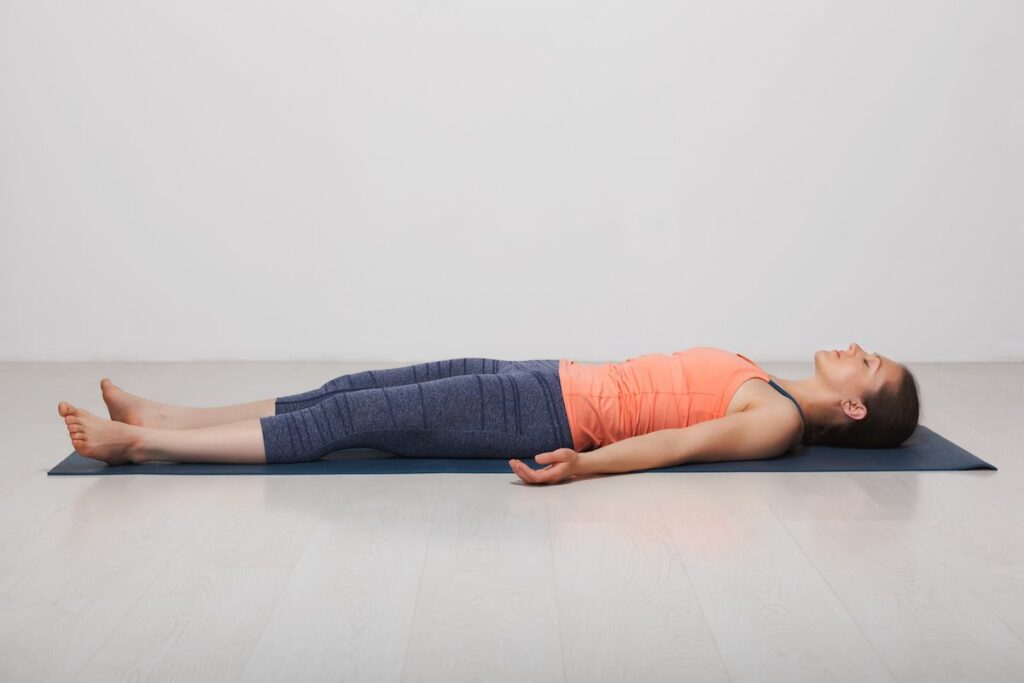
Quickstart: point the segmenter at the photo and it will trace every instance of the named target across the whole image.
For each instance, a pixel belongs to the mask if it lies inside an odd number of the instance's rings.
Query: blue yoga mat
[[[188,475],[224,474],[229,475],[252,474],[414,474],[444,472],[459,473],[500,473],[515,476],[505,459],[431,458],[397,456],[381,450],[360,448],[340,450],[311,462],[280,464],[235,464],[154,462],[138,465],[109,466],[101,461],[83,456],[74,451],[50,471],[47,475],[167,474]],[[870,471],[998,469],[920,424],[913,435],[897,449],[852,449],[821,446],[807,447],[770,459],[698,463],[647,470],[651,472],[699,472]],[[535,469],[543,467],[531,459],[523,461]]]

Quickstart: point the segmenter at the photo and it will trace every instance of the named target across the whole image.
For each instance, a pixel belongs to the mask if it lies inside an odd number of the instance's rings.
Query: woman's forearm
[[[662,430],[624,439],[594,450],[580,453],[575,472],[577,474],[617,473],[653,469],[678,464],[673,457],[669,441]]]

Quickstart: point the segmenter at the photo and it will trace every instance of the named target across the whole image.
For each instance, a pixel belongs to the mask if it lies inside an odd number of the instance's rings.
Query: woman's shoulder
[[[742,401],[739,407],[739,412],[756,411],[760,413],[774,415],[779,428],[789,430],[794,438],[791,447],[801,443],[804,426],[802,415],[793,401],[771,386],[767,380],[762,381],[758,378],[752,378],[742,385],[737,393],[743,392]]]

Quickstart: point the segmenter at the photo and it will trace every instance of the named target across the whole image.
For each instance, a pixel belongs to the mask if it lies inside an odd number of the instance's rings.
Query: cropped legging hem
[[[573,445],[558,374],[558,360],[548,359],[517,361],[482,358],[456,358],[395,368],[363,371],[334,378],[317,389],[275,399],[275,415],[260,418],[267,463],[307,462],[339,450],[351,448],[373,448],[405,457],[528,458],[539,453]]]

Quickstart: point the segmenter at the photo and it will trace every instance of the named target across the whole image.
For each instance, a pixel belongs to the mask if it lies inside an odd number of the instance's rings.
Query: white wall
[[[409,362],[459,356],[604,360],[707,344],[732,349],[762,361],[811,361],[813,351],[854,342],[902,361],[1024,360],[1022,256],[1024,252],[1024,5],[1019,2],[634,1],[554,0],[453,1],[94,1],[0,0],[0,360],[334,359]]]

